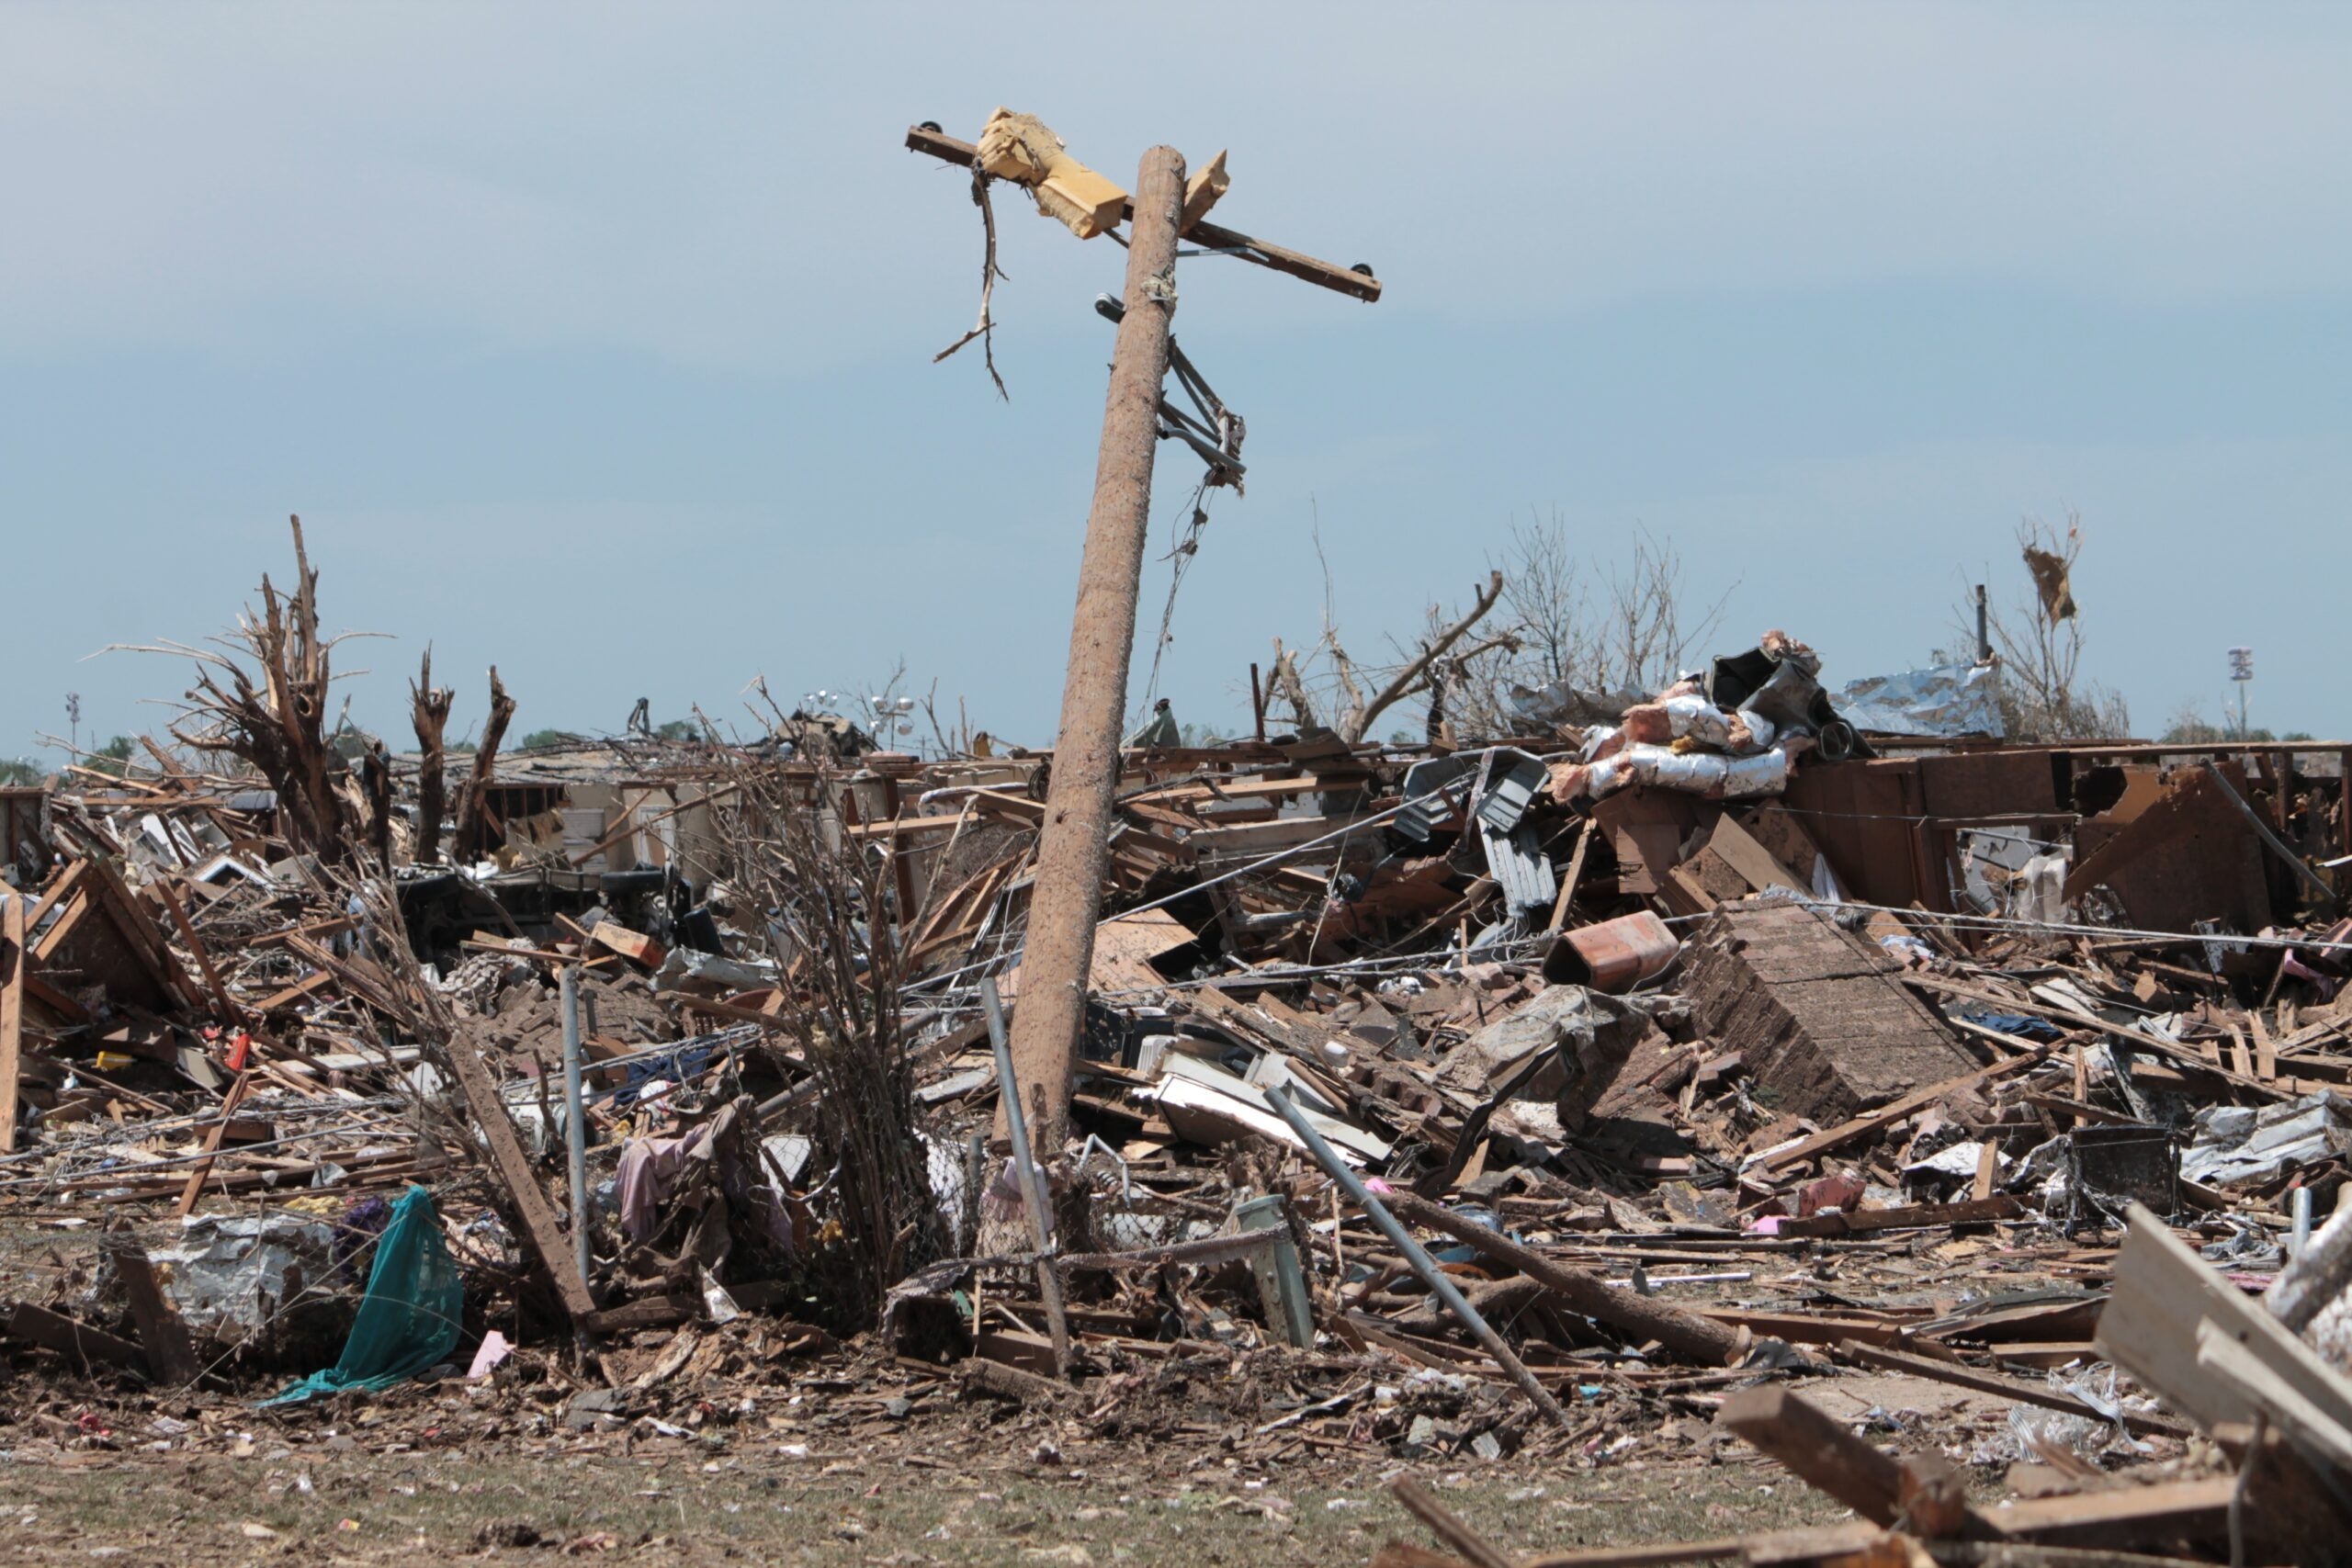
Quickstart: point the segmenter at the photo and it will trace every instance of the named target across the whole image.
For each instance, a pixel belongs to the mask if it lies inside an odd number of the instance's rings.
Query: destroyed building
[[[663,1429],[713,1382],[879,1357],[911,1400],[940,1390],[1038,1427],[1107,1420],[1176,1364],[1247,1369],[1267,1461],[1334,1445],[1384,1457],[1528,1455],[1574,1469],[1754,1444],[1859,1517],[1824,1535],[1693,1543],[1689,1555],[1826,1562],[1899,1536],[1939,1562],[2084,1544],[2228,1559],[2233,1536],[2300,1561],[2334,1560],[2335,1495],[2352,1452],[2343,1295],[2352,933],[2335,890],[2352,845],[2343,744],[2009,744],[1981,731],[1982,708],[1898,694],[1981,685],[1989,670],[1826,689],[1823,655],[1781,632],[1592,723],[1595,698],[1532,694],[1518,732],[1458,749],[1348,743],[1326,731],[1122,751],[1079,1029],[1059,1089],[1016,1084],[1005,1024],[1029,1001],[1026,942],[1054,753],[916,756],[796,712],[749,742],[650,737],[476,754],[452,789],[425,718],[414,750],[323,746],[314,708],[277,748],[151,744],[146,764],[12,791],[0,1016],[0,1225],[95,1222],[101,1246],[17,1268],[5,1317],[13,1376],[291,1404],[454,1381],[545,1395],[537,1442]],[[1891,1456],[1838,1415],[1842,1380],[1892,1371],[1979,1400]],[[1955,1480],[1952,1456],[2049,1472],[2039,1496],[1979,1506]],[[1474,1528],[1408,1481],[1398,1497],[1467,1561],[1489,1561]],[[258,645],[252,690],[287,682],[300,638]],[[308,565],[289,626],[316,616]]]

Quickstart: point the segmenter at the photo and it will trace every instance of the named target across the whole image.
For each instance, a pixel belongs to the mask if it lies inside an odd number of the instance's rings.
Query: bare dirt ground
[[[1110,1462],[1042,1463],[1009,1442],[996,1451],[783,1457],[771,1446],[740,1452],[662,1438],[620,1452],[540,1457],[453,1450],[372,1454],[263,1433],[243,1458],[112,1453],[0,1464],[0,1562],[387,1563],[444,1559],[650,1558],[690,1563],[775,1559],[850,1564],[1070,1563],[1075,1564],[1362,1563],[1388,1537],[1428,1544],[1428,1535],[1381,1490],[1381,1480],[1405,1466],[1323,1458],[1264,1469],[1122,1450]],[[1837,1510],[1770,1464],[1753,1461],[1579,1472],[1510,1458],[1491,1464],[1409,1466],[1496,1543],[1521,1551],[1728,1533],[1837,1517]]]

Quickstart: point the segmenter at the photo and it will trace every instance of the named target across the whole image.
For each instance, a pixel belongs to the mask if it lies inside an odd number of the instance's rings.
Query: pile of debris
[[[153,763],[4,795],[11,885],[0,927],[0,1224],[13,1251],[10,1354],[145,1383],[319,1396],[431,1374],[492,1379],[513,1347],[572,1389],[578,1441],[656,1416],[651,1400],[742,1360],[718,1346],[868,1357],[1034,1416],[1156,1430],[1172,1368],[1249,1368],[1267,1457],[1351,1448],[1395,1458],[1532,1454],[1562,1466],[1708,1459],[1747,1440],[1862,1517],[1851,1529],[1589,1558],[2024,1562],[2060,1545],[2330,1560],[2352,1461],[2350,1205],[2352,937],[2334,888],[2352,843],[2343,745],[2027,746],[1883,728],[1891,700],[1826,696],[1816,654],[1782,634],[1589,724],[1555,720],[1471,750],[1351,745],[1325,731],[1121,753],[1083,1009],[1064,1070],[1020,1080],[1007,1031],[1021,1008],[1052,754],[895,753],[843,719],[785,713],[752,744],[632,737],[477,760],[449,808],[429,665],[419,685],[417,752],[335,745],[311,706],[286,746],[252,743],[315,619],[308,566],[292,627],[224,697],[246,730],[205,754],[153,742]],[[1894,1376],[1956,1401],[1925,1424],[1841,1392]],[[1403,1496],[1468,1562],[1503,1559],[1409,1485]],[[1976,1504],[1951,1462],[1999,1468],[2028,1498]],[[1885,1454],[1856,1425],[1894,1426],[1915,1452]]]

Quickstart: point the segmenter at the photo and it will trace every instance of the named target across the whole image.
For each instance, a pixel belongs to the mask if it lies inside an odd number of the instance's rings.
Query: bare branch
[[[1494,570],[1486,587],[1476,592],[1472,609],[1431,641],[1368,705],[1350,714],[1340,731],[1351,743],[1360,740],[1382,713],[1409,694],[1431,663],[1492,610],[1502,595],[1506,581],[1503,571]]]

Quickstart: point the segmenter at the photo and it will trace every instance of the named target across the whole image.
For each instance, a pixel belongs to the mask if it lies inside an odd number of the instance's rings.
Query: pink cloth
[[[620,1228],[625,1238],[633,1244],[646,1240],[656,1230],[661,1204],[671,1193],[689,1157],[689,1139],[642,1138],[627,1140],[616,1170],[616,1196]]]

